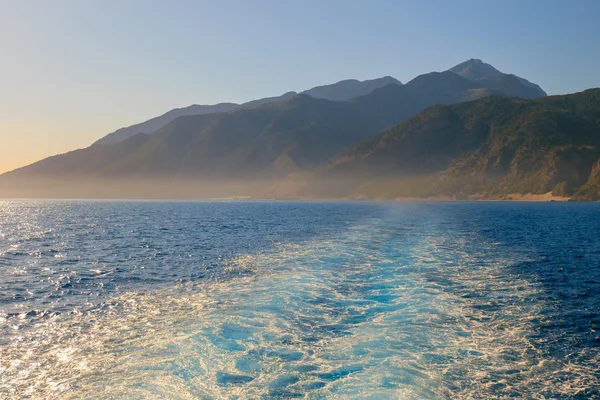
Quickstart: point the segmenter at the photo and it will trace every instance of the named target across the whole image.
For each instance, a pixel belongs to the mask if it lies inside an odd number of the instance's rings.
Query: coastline
[[[574,202],[597,202],[593,200],[574,200],[570,197],[554,196],[549,192],[542,194],[536,194],[528,193],[524,194],[514,193],[500,197],[483,194],[476,194],[463,198],[451,196],[413,197],[407,196],[391,198],[379,197],[371,197],[360,195],[356,195],[339,198],[315,197],[304,197],[284,196],[280,197],[264,196],[250,196],[246,195],[236,196],[211,197],[97,197],[37,196],[30,197],[26,196],[4,197],[0,195],[0,201],[5,200],[61,200],[84,201],[181,201],[237,202],[252,201],[276,201],[317,202],[321,201],[344,202],[454,202]]]

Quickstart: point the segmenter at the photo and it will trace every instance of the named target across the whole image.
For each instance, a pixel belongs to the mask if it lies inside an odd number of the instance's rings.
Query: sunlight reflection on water
[[[570,332],[568,322],[547,334],[542,329],[549,324],[557,324],[557,306],[547,294],[548,288],[532,274],[520,273],[518,267],[542,262],[548,256],[545,251],[515,242],[510,245],[454,222],[450,227],[438,213],[415,216],[411,208],[387,206],[387,210],[333,231],[297,242],[282,243],[223,259],[218,277],[118,292],[88,309],[79,308],[66,312],[36,312],[36,323],[30,323],[31,311],[18,314],[22,319],[6,315],[0,323],[3,333],[1,350],[0,393],[16,398],[27,395],[39,398],[225,398],[460,398],[531,397],[531,392],[548,397],[593,397],[600,385],[597,366],[600,361],[598,347],[566,343],[557,351],[547,345]]]

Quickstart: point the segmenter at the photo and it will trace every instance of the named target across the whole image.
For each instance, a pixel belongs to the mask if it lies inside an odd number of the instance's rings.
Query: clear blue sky
[[[445,70],[469,58],[480,58],[504,72],[516,74],[537,83],[550,94],[562,94],[600,86],[600,0],[512,0],[410,1],[304,0],[172,1],[131,0],[0,0],[0,149],[0,160],[13,160],[0,166],[0,172],[51,154],[85,146],[117,128],[142,121],[176,107],[229,101],[240,102],[351,78],[364,79],[391,75],[405,82],[422,73]]]

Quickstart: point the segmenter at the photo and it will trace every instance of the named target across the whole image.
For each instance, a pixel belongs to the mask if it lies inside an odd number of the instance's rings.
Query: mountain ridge
[[[316,98],[321,98],[334,101],[343,101],[368,94],[374,90],[390,84],[403,85],[400,81],[390,76],[384,76],[384,77],[368,80],[361,81],[354,79],[349,79],[340,81],[333,84],[317,86],[299,93]]]
[[[233,103],[221,103],[214,105],[193,105],[171,110],[162,115],[143,122],[119,129],[94,142],[100,144],[110,144],[117,143],[138,133],[152,134],[175,119],[182,116],[229,112],[239,108],[255,107],[276,102],[298,95],[298,92],[290,91],[280,96],[270,97],[249,101],[241,104]],[[377,88],[390,83],[402,84],[394,78],[387,76],[386,77],[362,81],[352,79],[339,81],[333,84],[318,86],[299,93],[316,97],[334,101],[341,101],[367,94]]]
[[[94,143],[107,144],[117,143],[137,133],[144,133],[151,134],[165,126],[174,119],[181,116],[228,112],[243,107],[254,107],[288,98],[298,94],[306,94],[316,98],[322,98],[334,101],[344,101],[367,94],[376,89],[391,84],[403,85],[400,81],[390,76],[361,81],[354,79],[347,79],[331,84],[317,86],[300,92],[288,92],[280,96],[270,97],[250,101],[241,104],[233,103],[221,103],[213,105],[193,105],[171,110],[161,115],[140,123],[121,128],[99,139]],[[537,85],[517,76],[503,73],[478,59],[470,59],[448,70],[469,80],[474,81],[505,76],[513,76],[531,91],[522,91],[521,95],[531,97],[546,96],[545,92]],[[475,94],[472,98],[478,98]]]

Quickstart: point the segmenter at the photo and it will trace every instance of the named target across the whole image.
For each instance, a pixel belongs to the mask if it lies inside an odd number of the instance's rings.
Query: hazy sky
[[[0,173],[54,154],[84,147],[117,128],[140,122],[176,107],[227,101],[241,102],[350,78],[365,79],[391,75],[405,82],[422,73],[445,70],[469,58],[480,58],[504,72],[514,73],[537,83],[550,94],[562,94],[600,86],[600,0],[501,0],[378,1],[338,0],[267,1],[251,0],[228,1],[72,0],[0,0]]]

